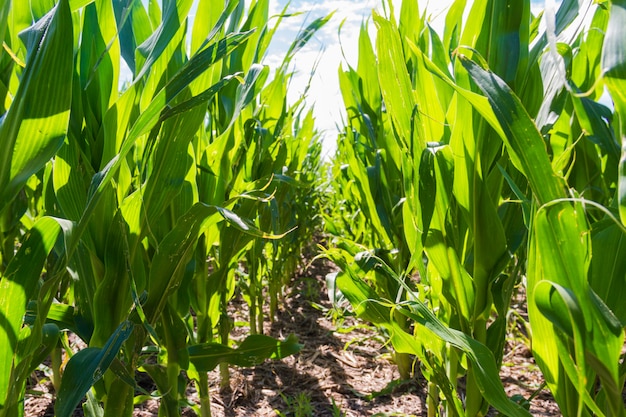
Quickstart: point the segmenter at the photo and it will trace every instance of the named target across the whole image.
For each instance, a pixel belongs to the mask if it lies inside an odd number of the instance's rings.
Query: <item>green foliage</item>
[[[0,9],[0,32],[5,40],[1,61],[0,188],[1,289],[0,416],[19,416],[27,377],[57,347],[60,332],[73,331],[89,346],[71,357],[62,376],[56,404],[57,415],[70,415],[86,394],[86,411],[116,417],[132,414],[136,370],[142,369],[152,377],[161,395],[160,414],[179,416],[187,374],[199,387],[202,415],[210,415],[207,372],[219,363],[252,366],[270,358],[280,359],[301,349],[293,335],[282,342],[260,334],[253,334],[236,349],[230,347],[227,309],[238,282],[236,272],[246,267],[258,288],[239,280],[255,315],[251,319],[251,332],[262,333],[264,297],[260,289],[269,283],[275,315],[281,290],[301,261],[301,254],[315,232],[321,144],[318,140],[312,115],[301,102],[287,104],[288,66],[294,55],[330,17],[316,20],[297,39],[272,79],[262,60],[282,15],[270,22],[268,0],[253,1],[247,10],[243,2],[198,1],[199,17],[188,31],[192,1],[158,2],[80,1],[62,1],[4,2]],[[122,60],[130,67],[132,79],[119,88]]]
[[[615,222],[621,199],[619,140],[623,126],[620,117],[622,49],[621,3],[562,2],[557,12],[548,10],[536,19],[530,12],[530,2],[456,1],[448,11],[443,37],[431,28],[425,16],[419,17],[416,1],[403,1],[398,15],[388,1],[388,16],[373,15],[377,31],[374,47],[365,26],[360,33],[358,66],[338,71],[348,120],[340,139],[331,177],[336,209],[326,212],[327,230],[335,236],[335,244],[326,253],[342,270],[335,281],[360,317],[380,326],[397,352],[417,358],[430,387],[428,414],[485,416],[490,405],[509,415],[527,414],[504,397],[496,374],[503,357],[507,314],[515,284],[526,278],[530,323],[535,357],[564,415],[624,415],[620,394],[624,385],[621,350],[624,341],[622,309],[616,301],[624,284],[621,241],[624,228]],[[615,104],[615,114],[599,101],[605,81]],[[460,374],[467,377],[464,403],[457,382]],[[468,341],[465,345],[452,340],[452,334]]]
[[[281,395],[286,403],[287,409],[286,413],[283,413],[277,410],[277,414],[282,417],[290,416],[297,417],[306,417],[313,416],[313,408],[310,401],[311,401],[310,397],[304,392],[299,392],[296,396],[291,398]]]
[[[259,335],[250,335],[235,349],[216,343],[210,343],[199,345],[195,345],[188,348],[189,356],[189,360],[198,371],[205,372],[212,370],[220,363],[225,363],[245,367],[253,366],[260,363],[268,358],[277,359],[281,359],[296,353],[301,349],[301,345],[297,344],[297,339],[292,335],[283,342],[277,341],[269,336]]]
[[[202,416],[211,415],[207,371],[220,366],[223,386],[228,384],[228,365],[247,366],[297,353],[301,347],[293,335],[281,342],[263,334],[264,324],[278,314],[283,291],[324,224],[332,239],[325,253],[341,270],[331,282],[332,300],[345,297],[359,317],[376,325],[389,340],[402,378],[411,378],[418,369],[429,383],[428,414],[486,416],[491,406],[512,417],[529,415],[520,404],[532,399],[507,398],[498,375],[504,351],[507,318],[515,285],[525,283],[533,354],[564,416],[623,416],[625,307],[626,127],[626,2],[566,0],[536,17],[531,14],[530,1],[456,0],[447,12],[443,34],[434,30],[415,0],[403,0],[398,14],[389,0],[383,14],[374,11],[375,43],[365,23],[360,29],[357,67],[341,68],[338,75],[347,117],[333,162],[323,166],[314,117],[302,100],[287,102],[291,59],[332,17],[315,19],[294,38],[277,70],[262,63],[284,14],[269,18],[269,1],[196,1],[199,19],[188,19],[193,0],[157,2],[95,0],[3,1],[0,12],[3,49],[0,55],[0,417],[21,415],[28,376],[52,354],[58,416],[70,415],[85,396],[87,415],[130,416],[137,401],[135,371],[147,372],[159,390],[161,415],[178,416],[189,380],[196,384]],[[248,304],[250,334],[233,348],[228,304],[239,293]],[[62,375],[59,354],[71,330],[89,346],[71,357]],[[312,414],[307,397],[288,400],[292,414]],[[120,86],[122,61],[131,69],[131,79]]]

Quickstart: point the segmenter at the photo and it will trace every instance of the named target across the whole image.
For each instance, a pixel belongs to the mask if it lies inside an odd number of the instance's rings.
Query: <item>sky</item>
[[[381,5],[383,0],[290,0],[270,0],[270,15],[278,15],[288,3],[287,13],[298,14],[282,20],[263,63],[275,69],[281,62],[288,47],[299,31],[314,20],[334,12],[333,17],[296,55],[292,63],[294,73],[288,93],[288,98],[291,103],[295,102],[302,94],[311,76],[311,70],[317,61],[317,69],[311,81],[311,87],[306,99],[306,105],[313,108],[316,124],[323,141],[324,157],[330,157],[334,153],[337,135],[345,117],[345,113],[339,87],[338,70],[341,64],[346,69],[346,64],[357,65],[358,36],[362,22],[371,20],[372,10],[378,10],[382,15]],[[453,0],[418,1],[421,13],[426,11],[435,30],[442,32],[446,12]],[[534,13],[544,6],[544,2],[550,3],[559,2],[558,0],[531,0]],[[401,0],[394,0],[396,12],[400,10]],[[127,76],[122,75],[121,83],[131,76],[126,67]],[[190,17],[195,18],[195,4]],[[369,25],[373,40],[373,23]],[[341,34],[337,33],[341,24]],[[251,0],[244,0],[249,4]]]
[[[271,66],[275,66],[281,62],[284,51],[299,29],[316,19],[334,12],[333,17],[295,57],[293,63],[294,74],[289,91],[289,101],[293,102],[300,97],[309,80],[312,66],[318,61],[317,69],[311,81],[311,86],[305,103],[313,108],[316,124],[323,141],[323,152],[327,158],[334,153],[337,135],[345,117],[338,79],[338,70],[341,64],[346,69],[346,62],[356,67],[358,38],[361,25],[364,21],[371,20],[372,10],[380,10],[381,0],[329,0],[317,1],[293,0],[289,5],[288,12],[302,12],[302,15],[283,20],[275,37],[276,42],[272,46],[264,62]],[[428,12],[433,16],[441,15],[453,0],[440,0],[433,2],[436,6],[428,6]],[[286,0],[271,0],[271,11],[278,13],[286,4]],[[396,1],[395,7],[399,10],[400,2]],[[368,25],[373,30],[373,22]],[[341,24],[341,34],[337,32]]]
[[[298,30],[317,18],[325,16],[334,11],[333,17],[295,57],[292,65],[295,72],[289,92],[290,103],[296,101],[302,93],[309,79],[311,70],[315,62],[319,60],[317,70],[313,77],[311,88],[307,97],[307,104],[313,108],[317,126],[322,136],[325,156],[329,157],[334,153],[338,129],[345,117],[337,75],[340,64],[346,69],[346,62],[355,66],[357,61],[358,36],[362,22],[371,19],[372,9],[380,10],[381,0],[326,0],[318,1],[292,0],[288,7],[287,12],[303,12],[298,16],[283,20],[264,62],[274,68],[280,63],[290,40],[294,38]],[[453,0],[419,1],[420,12],[426,10],[431,19],[432,26],[441,34],[446,12]],[[271,12],[277,14],[286,6],[287,0],[271,0]],[[534,8],[543,6],[543,0],[532,2]],[[399,11],[400,1],[396,0],[393,5]],[[337,30],[342,23],[340,36]],[[372,31],[373,24],[369,24]]]

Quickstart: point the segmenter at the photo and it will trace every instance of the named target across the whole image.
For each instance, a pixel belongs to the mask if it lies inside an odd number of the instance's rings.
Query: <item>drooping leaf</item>
[[[430,330],[435,335],[465,353],[472,364],[476,373],[476,382],[485,399],[498,410],[510,416],[523,416],[527,417],[531,415],[528,411],[507,397],[499,377],[499,373],[493,353],[485,346],[460,331],[446,327],[424,304],[417,302],[408,302],[409,308],[400,308],[400,312]]]
[[[127,321],[121,323],[102,348],[86,348],[81,350],[71,357],[65,369],[56,401],[55,408],[56,415],[60,417],[69,417],[90,388],[103,376],[117,355],[122,345],[133,331],[133,324]]]
[[[281,359],[294,354],[300,351],[302,347],[295,336],[291,334],[285,341],[280,341],[268,336],[262,335],[250,335],[235,349],[216,343],[209,343],[193,345],[188,348],[189,360],[198,371],[203,372],[207,372],[213,370],[218,364],[223,363],[244,367],[248,367],[260,364],[267,359]]]
[[[551,166],[546,147],[540,134],[519,99],[507,85],[501,79],[491,72],[482,68],[477,64],[466,58],[460,57],[461,61],[479,87],[487,97],[503,131],[502,139],[505,143],[510,154],[514,155],[519,162],[518,169],[525,174],[536,197],[541,205],[558,198],[565,197],[563,181],[555,175]]]

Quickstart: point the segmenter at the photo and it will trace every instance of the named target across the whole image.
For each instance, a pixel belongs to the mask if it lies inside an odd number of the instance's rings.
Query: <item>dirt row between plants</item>
[[[286,416],[343,416],[347,417],[368,416],[425,416],[426,383],[421,375],[407,383],[398,383],[399,375],[390,358],[390,352],[384,341],[372,327],[360,324],[353,318],[342,319],[335,315],[326,295],[325,277],[334,267],[324,260],[317,260],[296,277],[275,323],[266,322],[265,333],[278,338],[285,338],[293,332],[304,346],[299,354],[277,361],[269,361],[250,369],[231,368],[230,388],[220,389],[219,374],[217,370],[210,373],[213,417]],[[543,381],[541,375],[521,337],[516,337],[513,331],[508,343],[501,372],[502,381],[509,396],[518,394],[527,399],[540,388]],[[52,387],[45,377],[38,386],[34,380],[25,401],[25,416],[53,416]],[[560,412],[545,387],[531,400],[530,411],[533,416],[559,416]],[[158,401],[150,400],[136,407],[134,415],[138,417],[158,416]],[[231,313],[236,323],[247,320],[247,307],[239,296],[232,305]],[[246,328],[238,327],[233,332],[233,339],[240,340],[248,333]],[[195,391],[191,385],[188,391],[190,401],[198,402]],[[183,410],[183,416],[196,415],[190,408]],[[516,305],[520,314],[524,314],[522,305]],[[77,410],[74,416],[82,416],[82,410]]]

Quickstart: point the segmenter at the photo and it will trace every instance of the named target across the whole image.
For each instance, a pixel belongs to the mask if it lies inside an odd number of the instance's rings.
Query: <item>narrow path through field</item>
[[[275,416],[279,410],[284,416],[294,416],[297,405],[310,411],[311,416],[418,416],[425,415],[426,383],[420,375],[416,380],[386,391],[392,381],[398,381],[399,375],[383,340],[374,329],[349,317],[342,322],[332,320],[332,307],[326,294],[325,275],[333,270],[333,265],[318,259],[295,279],[276,322],[266,326],[265,333],[281,339],[294,332],[304,346],[299,354],[280,361],[268,361],[254,369],[232,369],[231,390],[219,392],[218,372],[212,373],[214,389],[213,400],[213,415],[218,417]],[[519,338],[510,337],[501,374],[508,395],[522,394],[526,399],[541,386],[542,378],[528,349]],[[549,392],[544,387],[532,401],[530,411],[533,416],[561,416]],[[515,309],[520,315],[524,314],[524,296],[520,294]],[[247,313],[245,303],[241,302],[236,313],[243,321]],[[368,401],[367,396],[372,394],[374,398]]]
[[[333,270],[333,265],[319,258],[297,275],[289,289],[275,323],[265,322],[264,333],[282,339],[293,333],[304,347],[299,354],[277,361],[268,361],[254,368],[231,368],[230,388],[220,390],[219,372],[215,370],[210,375],[213,417],[313,416],[317,417],[404,416],[425,416],[426,383],[421,376],[410,382],[393,387],[393,381],[398,381],[399,376],[384,340],[373,327],[361,323],[353,317],[341,318],[334,314],[326,293],[325,275]],[[508,395],[522,394],[526,399],[542,384],[542,378],[528,349],[520,338],[510,337],[504,359],[501,376]],[[26,416],[53,417],[52,386],[43,378],[44,384],[30,387],[38,393],[26,394]],[[559,411],[547,390],[543,388],[532,401],[530,411],[533,416],[560,416]],[[236,322],[246,322],[248,318],[247,304],[238,296],[231,304],[230,314]],[[158,400],[151,400],[136,407],[134,417],[154,417],[158,415]],[[524,317],[524,295],[519,294],[513,311]],[[232,336],[234,340],[242,340],[248,333],[247,327],[235,327]],[[190,383],[189,396],[190,401],[198,400]],[[196,415],[189,408],[182,411],[184,417]],[[83,415],[80,406],[73,415],[79,417]]]
[[[385,389],[390,382],[400,378],[394,366],[389,360],[389,352],[383,341],[370,326],[357,326],[356,319],[348,318],[342,322],[333,322],[331,308],[323,283],[326,273],[331,271],[332,266],[321,260],[317,260],[297,277],[287,296],[277,321],[266,326],[265,333],[281,339],[294,332],[304,346],[299,354],[280,361],[268,361],[253,369],[232,369],[231,390],[219,392],[217,388],[213,396],[213,415],[219,417],[274,416],[278,410],[286,416],[294,415],[295,407],[309,408],[312,416],[364,416],[382,413],[401,413],[420,416],[425,393],[419,380],[402,386],[385,395],[380,395],[368,402],[365,396]],[[214,387],[218,387],[218,372],[212,373]],[[246,314],[243,302],[237,314]],[[352,329],[345,332],[335,330]]]

